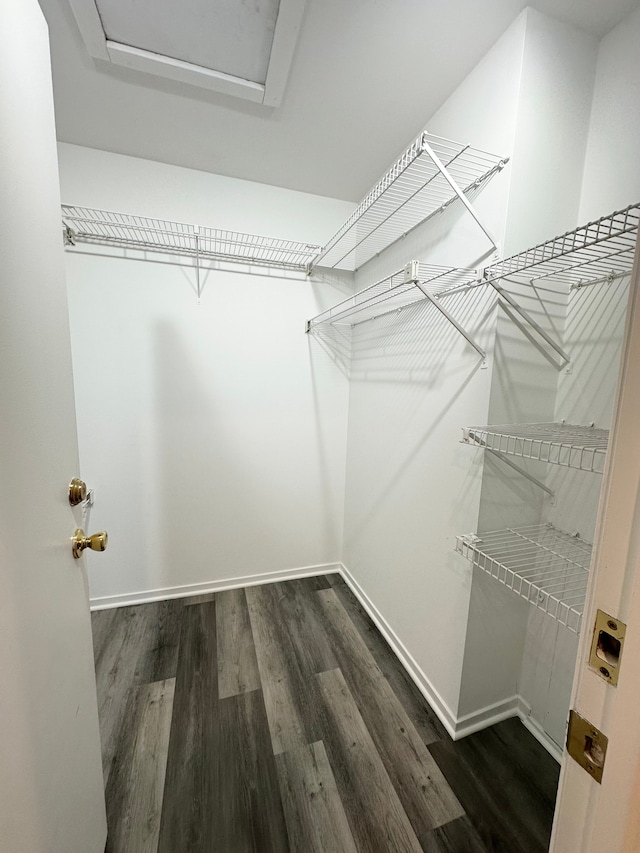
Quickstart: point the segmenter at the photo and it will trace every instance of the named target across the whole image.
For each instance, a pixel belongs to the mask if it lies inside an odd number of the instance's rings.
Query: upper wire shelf
[[[574,289],[598,282],[616,278],[631,272],[633,265],[637,232],[640,222],[640,204],[636,204],[603,217],[487,267],[484,273],[485,280],[491,282],[501,279],[511,279],[517,282],[533,284],[545,279],[563,283]]]
[[[494,531],[477,536],[473,534],[458,536],[456,540],[456,550],[482,570],[574,632],[579,634],[585,602],[592,546],[577,536],[572,536],[555,528],[550,524],[532,526]]]
[[[536,460],[585,471],[603,473],[609,437],[609,430],[593,427],[561,423],[532,423],[468,427],[463,428],[463,436],[462,443],[483,447],[495,452],[517,457]]]
[[[402,269],[367,287],[313,318],[307,324],[307,331],[311,331],[315,328],[324,324],[353,326],[365,321],[393,312],[426,298],[423,286],[435,297],[475,276],[475,270],[453,268],[439,265],[420,263],[414,261]]]
[[[212,259],[241,263],[255,264],[284,269],[307,271],[312,260],[320,250],[319,246],[294,241],[197,226],[165,220],[70,205],[62,205],[62,217],[67,244],[86,243],[129,249],[167,253],[192,257],[197,260]]]
[[[504,166],[507,160],[464,144],[423,132],[411,145],[368,194],[353,213],[312,262],[313,266],[319,266],[355,270],[415,227],[458,198],[462,200],[494,245],[495,241],[480,222],[465,195],[480,186]]]
[[[477,343],[471,335],[442,304],[439,298],[451,288],[457,288],[461,282],[468,281],[470,276],[475,274],[474,270],[453,268],[411,261],[401,270],[362,290],[307,322],[306,331],[311,333],[324,326],[347,326],[351,328],[359,323],[398,311],[414,303],[426,300],[434,306],[483,359],[483,366],[486,366],[486,352]]]

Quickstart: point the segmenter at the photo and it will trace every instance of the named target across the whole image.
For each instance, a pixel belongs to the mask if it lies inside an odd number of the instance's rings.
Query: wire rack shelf
[[[313,258],[321,251],[319,246],[287,240],[197,226],[165,220],[70,205],[62,205],[62,218],[66,242],[70,245],[85,243],[128,249],[167,253],[195,258],[199,260],[212,259],[260,265],[284,269],[307,271]]]
[[[479,187],[505,166],[507,160],[472,147],[423,132],[411,145],[368,194],[313,261],[312,265],[355,270],[421,223],[459,198],[463,201],[490,239],[494,242],[469,204],[466,194]]]
[[[456,537],[456,550],[479,568],[574,632],[579,634],[587,589],[592,546],[577,536],[573,536],[556,529],[551,523],[520,528],[510,528],[477,535],[471,534]]]
[[[424,301],[426,297],[420,283],[434,298],[474,276],[477,271],[423,263],[412,262],[402,269],[367,287],[308,321],[307,332],[325,324],[352,326],[404,308],[416,302]]]
[[[604,470],[609,434],[608,430],[587,426],[569,424],[561,423],[540,423],[497,425],[463,428],[463,436],[462,443],[482,447],[501,454],[540,461],[585,471],[600,473]]]
[[[574,289],[599,281],[611,280],[632,272],[637,234],[640,221],[640,202],[618,211],[489,266],[485,269],[484,276],[488,282],[505,279],[532,284],[546,279],[567,285]]]

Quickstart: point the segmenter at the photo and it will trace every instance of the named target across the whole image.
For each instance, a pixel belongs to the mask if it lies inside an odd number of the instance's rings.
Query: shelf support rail
[[[440,313],[444,316],[479,354],[483,360],[483,367],[486,367],[487,359],[486,351],[480,347],[470,335],[440,302],[430,294],[426,286],[422,284],[419,280],[414,279],[414,284],[425,296],[430,303],[435,306]]]
[[[525,309],[521,307],[515,299],[502,287],[495,281],[489,280],[489,284],[496,290],[500,297],[512,307],[560,357],[563,361],[562,367],[570,364],[571,358],[560,346],[537,322]]]
[[[200,244],[199,229],[196,227],[194,228],[195,254],[196,277],[197,295],[198,303],[200,303],[202,290],[201,286],[200,269]]]
[[[426,140],[426,134],[424,134],[422,141],[422,148],[432,160],[444,178],[470,214],[491,243],[494,249],[498,250],[498,243],[492,233],[484,224],[471,203],[465,194],[451,175],[446,167]]]

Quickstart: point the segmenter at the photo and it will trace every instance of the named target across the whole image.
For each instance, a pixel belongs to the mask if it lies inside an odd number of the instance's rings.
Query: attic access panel
[[[261,84],[265,84],[280,0],[260,0],[251,4],[239,3],[234,0],[181,0],[180,5],[171,0],[96,0],[97,8],[108,40],[228,74]]]
[[[180,4],[170,0],[69,0],[70,4],[89,54],[96,59],[271,106],[278,106],[283,95],[304,11],[306,0],[255,0],[250,4],[227,0],[184,0]]]

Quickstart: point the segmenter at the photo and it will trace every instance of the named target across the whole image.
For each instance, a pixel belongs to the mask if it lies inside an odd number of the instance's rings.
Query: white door
[[[77,523],[67,498],[68,481],[79,473],[66,291],[63,262],[51,78],[47,27],[36,0],[1,0],[0,7],[0,648],[0,847],[3,853],[102,853],[107,839],[87,588],[84,560],[73,560],[70,540]]]
[[[609,738],[601,785],[594,781],[565,751],[551,846],[552,853],[638,853],[640,848],[640,258],[640,241],[637,248],[616,405],[594,546],[594,563],[578,656],[571,706]],[[617,687],[608,686],[587,664],[597,608],[628,625]]]

